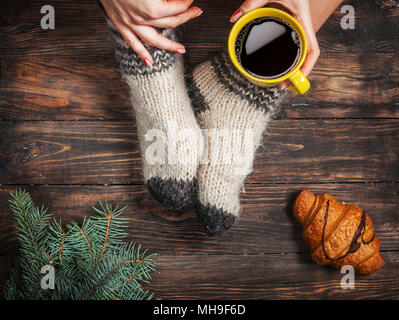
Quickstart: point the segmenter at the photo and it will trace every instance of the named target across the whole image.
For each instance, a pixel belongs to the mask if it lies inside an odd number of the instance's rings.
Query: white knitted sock
[[[196,178],[197,169],[202,147],[202,136],[191,106],[184,80],[182,57],[177,54],[151,47],[147,47],[152,55],[154,62],[151,70],[147,67],[133,50],[129,47],[113,24],[107,19],[116,43],[116,56],[120,62],[122,77],[129,87],[132,105],[135,111],[138,134],[143,162],[144,179],[152,196],[169,209],[179,209],[192,205],[196,198],[198,188]],[[172,30],[166,29],[161,33],[170,38],[175,38]]]
[[[239,74],[230,63],[229,58],[223,53],[210,61],[204,62],[194,69],[189,92],[197,118],[202,129],[206,129],[205,136],[205,144],[208,148],[204,152],[204,157],[201,161],[197,177],[199,188],[199,201],[196,211],[205,228],[206,232],[212,235],[222,233],[233,225],[239,215],[241,209],[239,196],[246,176],[252,171],[252,163],[257,146],[261,143],[262,135],[268,122],[279,110],[284,93],[276,87],[270,88],[263,88],[255,86]]]

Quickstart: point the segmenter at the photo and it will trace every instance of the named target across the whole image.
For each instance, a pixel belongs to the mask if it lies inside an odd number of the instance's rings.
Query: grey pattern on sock
[[[154,198],[168,209],[178,210],[185,208],[192,207],[195,203],[198,191],[198,186],[197,181],[195,178],[191,180],[178,180],[171,178],[167,179],[163,179],[158,177],[153,177],[146,181],[146,185],[149,191]]]
[[[277,87],[260,87],[253,84],[241,75],[232,64],[227,54],[224,53],[216,56],[212,61],[212,66],[221,83],[229,90],[247,101],[256,108],[262,108],[264,111],[269,112],[273,115],[279,112],[281,103],[285,93]]]
[[[251,103],[255,108],[261,108],[270,113],[272,117],[281,111],[281,103],[284,97],[283,91],[276,87],[258,87],[250,82],[239,73],[231,63],[227,55],[223,52],[211,60],[211,65],[220,82],[230,91]],[[210,108],[206,103],[204,97],[195,80],[192,76],[188,76],[186,82],[187,82],[188,92],[196,115],[200,113]]]
[[[189,97],[190,97],[193,109],[196,116],[200,113],[203,112],[208,109],[208,106],[200,90],[192,76],[193,75],[190,75],[186,76],[186,83]]]
[[[119,32],[107,18],[108,25],[110,26],[112,34],[117,45],[116,54],[117,58],[120,62],[120,64],[123,75],[148,75],[159,72],[165,71],[176,62],[176,54],[172,52],[145,45],[146,48],[150,53],[154,61],[152,68],[148,68],[142,60],[125,41]],[[172,40],[176,40],[174,33],[169,29],[164,29],[159,32]]]
[[[205,231],[208,235],[215,236],[219,236],[232,227],[237,219],[237,217],[225,211],[221,208],[216,208],[215,206],[205,205],[198,203],[196,206],[196,212],[199,219],[203,226]]]

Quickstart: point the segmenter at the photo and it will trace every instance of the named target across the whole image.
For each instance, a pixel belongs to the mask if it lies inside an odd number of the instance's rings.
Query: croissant
[[[351,265],[357,273],[366,275],[374,273],[386,263],[379,251],[380,247],[380,242],[375,234],[372,222],[369,216],[362,210],[353,204],[344,204],[336,199],[331,195],[327,193],[315,195],[307,190],[302,190],[295,201],[294,208],[294,215],[303,228],[303,236],[304,240],[310,249],[312,259],[317,263],[323,265],[330,265],[338,269],[345,265]]]

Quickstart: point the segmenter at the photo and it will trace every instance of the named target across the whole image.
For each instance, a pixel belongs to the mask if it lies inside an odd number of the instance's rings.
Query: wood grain
[[[339,7],[317,34],[322,53],[311,76],[312,90],[304,96],[287,95],[286,107],[277,120],[272,122],[254,164],[254,171],[248,178],[241,196],[243,211],[239,224],[219,239],[205,236],[193,211],[170,212],[157,203],[148,193],[143,183],[141,159],[133,113],[114,58],[113,45],[104,18],[95,0],[52,1],[56,14],[56,30],[41,30],[40,25],[42,3],[35,0],[2,0],[0,4],[0,67],[0,207],[0,288],[2,288],[18,246],[14,221],[8,209],[8,193],[18,187],[27,188],[37,204],[45,204],[56,217],[79,222],[93,211],[90,207],[102,199],[129,205],[125,215],[129,218],[128,240],[141,243],[152,252],[158,252],[158,270],[150,287],[160,298],[203,299],[337,299],[384,298],[399,299],[399,220],[398,216],[399,176],[399,9],[394,1],[370,0],[343,1],[355,8],[356,21],[355,30],[343,30],[340,26],[342,15]],[[315,192],[329,192],[341,201],[356,203],[369,214],[373,221],[387,265],[370,277],[356,278],[356,290],[342,290],[340,286],[341,274],[331,268],[318,266],[311,261],[301,235],[301,229],[292,216],[292,202],[303,187]],[[231,26],[227,19],[243,0],[199,0],[196,4],[204,10],[203,15],[179,28],[179,35],[188,50],[185,56],[188,69],[225,48],[227,35]]]
[[[112,53],[98,56],[42,56],[3,58],[1,62],[0,119],[53,120],[80,120],[84,119],[95,120],[109,119],[113,120],[120,119],[130,119],[133,115],[127,97],[127,91],[121,82],[119,69]]]
[[[399,271],[397,267],[399,260],[398,252],[385,253],[387,265],[369,277],[355,277],[355,290],[343,290],[340,285],[343,275],[331,268],[316,265],[305,255],[282,255],[278,254],[259,256],[248,255],[232,256],[225,255],[217,256],[162,256],[158,258],[159,268],[157,273],[153,276],[153,281],[149,287],[164,299],[399,299]],[[175,279],[179,279],[179,285],[175,286]]]
[[[399,194],[399,184],[326,184],[247,185],[244,192],[241,196],[243,211],[239,222],[235,227],[220,238],[209,237],[204,234],[194,212],[188,210],[177,213],[169,211],[152,199],[144,186],[136,185],[114,186],[22,186],[31,193],[35,203],[49,207],[49,212],[60,218],[65,222],[72,220],[81,221],[83,217],[95,214],[90,206],[97,205],[100,200],[128,205],[124,215],[130,219],[128,230],[129,235],[128,239],[142,244],[153,252],[170,255],[197,254],[235,254],[308,253],[307,248],[301,237],[301,227],[292,216],[292,205],[301,188],[306,188],[316,193],[329,192],[342,201],[356,204],[367,212],[373,220],[375,231],[382,243],[382,250],[399,250],[399,221],[398,217],[399,205],[397,201]],[[0,206],[5,209],[0,212],[0,254],[11,253],[17,246],[14,222],[8,209],[8,194],[17,186],[1,186],[0,191]]]
[[[5,121],[0,128],[0,184],[110,184],[143,183],[141,159],[134,121],[106,122],[70,122],[66,121],[56,122],[15,122]],[[399,182],[399,146],[396,141],[399,134],[399,120],[343,120],[286,120],[274,121],[270,125],[262,147],[257,154],[254,166],[254,171],[248,178],[247,183],[336,182],[379,182],[384,181]]]
[[[399,8],[389,5],[386,1],[378,0],[353,0],[349,1],[344,1],[342,4],[327,21],[320,30],[317,35],[320,47],[322,51],[339,52],[356,52],[361,53],[368,52],[379,53],[384,52],[397,53],[399,50]],[[355,14],[355,29],[343,30],[340,25],[342,17],[344,17],[344,13],[339,12],[343,5],[349,5],[353,6]]]
[[[388,252],[384,253],[387,264],[374,274],[366,277],[355,277],[355,289],[345,291],[341,287],[341,280],[343,275],[333,268],[317,265],[312,262],[308,256],[303,254],[287,255],[278,254],[264,255],[189,255],[179,256],[161,255],[157,257],[157,271],[152,274],[153,281],[146,288],[155,292],[157,298],[168,299],[235,299],[239,300],[256,299],[393,299],[399,299],[399,271],[397,267],[399,260],[399,252]],[[13,257],[4,254],[1,258],[0,271],[0,286],[2,286],[13,263]]]
[[[399,110],[399,54],[350,54],[330,53],[326,52],[321,55],[314,68],[309,78],[311,82],[311,88],[308,94],[301,96],[290,93],[285,103],[291,107],[285,108],[283,112],[289,118],[398,118]]]
[[[3,58],[1,62],[0,119],[53,120],[125,120],[134,117],[129,104],[127,90],[121,81],[118,67],[112,52],[95,56],[40,56]],[[374,54],[323,53],[318,61],[310,78],[312,86],[311,91],[302,97],[289,94],[285,102],[286,107],[280,117],[289,118],[399,118],[399,55],[390,53]]]
[[[40,13],[41,7],[45,4],[41,2],[33,0],[6,0],[1,2],[0,7],[1,12],[8,13],[2,15],[1,24],[1,56],[14,55],[19,55],[23,56],[32,55],[55,54],[60,55],[80,55],[88,53],[100,53],[106,50],[111,50],[112,44],[109,40],[110,35],[108,32],[104,17],[96,1],[88,0],[76,0],[67,2],[60,0],[51,1],[51,5],[55,8],[55,29],[51,30],[45,30],[41,28],[41,20],[44,15]]]
[[[17,55],[78,55],[92,53],[99,53],[112,50],[112,43],[106,40],[109,36],[103,15],[95,1],[85,0],[75,0],[66,2],[61,0],[52,1],[56,14],[56,25],[55,30],[42,30],[40,26],[41,14],[40,9],[43,4],[33,0],[3,0],[0,7],[2,12],[8,12],[1,20],[1,30],[2,56]],[[356,23],[354,30],[343,30],[340,26],[340,22],[343,15],[338,7],[334,14],[318,33],[318,37],[322,51],[339,52],[383,52],[396,53],[399,49],[398,33],[399,23],[399,9],[381,5],[381,0],[351,0],[343,3],[353,5],[355,9]],[[227,6],[224,1],[203,0],[196,2],[205,12],[200,18],[193,20],[182,26],[182,37],[190,53],[189,58],[190,63],[196,63],[208,57],[225,46],[226,41],[231,25],[228,21],[231,14],[238,8],[242,1],[238,0],[229,1]]]

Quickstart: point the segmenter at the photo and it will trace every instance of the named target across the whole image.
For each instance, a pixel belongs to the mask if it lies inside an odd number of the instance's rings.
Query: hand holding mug
[[[232,16],[230,19],[231,22],[235,22],[244,14],[254,9],[262,7],[268,3],[275,4],[281,9],[281,6],[289,11],[290,14],[301,24],[306,36],[308,44],[306,58],[301,68],[302,73],[306,76],[308,76],[313,68],[320,54],[320,51],[315,33],[312,23],[312,19],[310,13],[309,0],[246,0],[236,12]],[[287,80],[280,84],[281,89],[287,88],[291,83]]]

